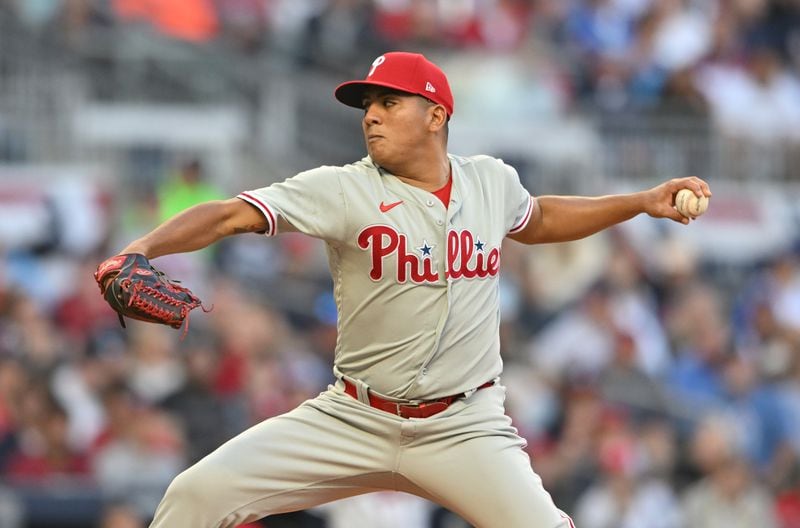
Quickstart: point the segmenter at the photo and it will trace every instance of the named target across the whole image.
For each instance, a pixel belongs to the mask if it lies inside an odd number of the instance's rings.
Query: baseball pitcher
[[[674,179],[650,189],[631,194],[596,197],[530,196],[512,167],[490,156],[455,157],[447,151],[448,124],[455,107],[446,74],[420,54],[396,52],[383,54],[372,63],[364,79],[338,85],[334,96],[342,103],[363,110],[362,127],[368,156],[347,166],[322,166],[261,189],[248,190],[229,200],[206,202],[179,213],[99,266],[96,277],[106,298],[123,315],[179,326],[200,300],[162,276],[147,260],[167,254],[197,250],[235,233],[259,232],[269,237],[294,230],[325,240],[338,312],[338,337],[333,368],[336,380],[325,392],[284,415],[263,421],[226,443],[173,480],[157,510],[152,528],[228,528],[277,513],[304,509],[330,501],[379,490],[396,490],[418,495],[446,507],[479,528],[570,528],[573,521],[553,503],[524,450],[525,445],[505,413],[499,338],[498,274],[501,268],[501,244],[506,236],[525,244],[573,241],[643,213],[688,224],[690,220],[675,210],[674,195],[686,187],[699,197],[711,195],[708,185],[697,177]]]

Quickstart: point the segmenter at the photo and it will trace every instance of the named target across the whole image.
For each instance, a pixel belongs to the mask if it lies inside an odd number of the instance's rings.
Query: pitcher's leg
[[[475,393],[467,404],[461,403],[443,416],[416,422],[416,441],[402,452],[400,472],[435,498],[437,502],[459,514],[478,528],[573,528],[572,521],[556,507],[537,474],[532,469],[527,454],[523,451],[524,441],[517,434],[503,410],[504,388],[495,387]]]
[[[341,498],[391,486],[391,474],[395,449],[390,442],[392,422],[349,403],[326,393],[286,414],[262,422],[234,438],[181,474],[172,482],[158,508],[151,528],[227,528],[258,519],[270,514],[299,510]]]

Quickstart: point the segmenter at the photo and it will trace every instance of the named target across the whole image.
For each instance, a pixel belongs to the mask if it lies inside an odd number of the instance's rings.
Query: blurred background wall
[[[800,1],[789,0],[0,0],[0,528],[136,528],[145,526],[171,478],[222,442],[260,420],[286,411],[327,387],[335,338],[335,314],[322,246],[310,238],[288,234],[271,241],[245,234],[198,253],[160,258],[157,263],[216,307],[194,317],[186,340],[170,329],[131,323],[125,331],[100,297],[91,275],[98,263],[172,214],[198,201],[228,197],[321,164],[344,164],[364,156],[358,112],[336,103],[331,92],[340,81],[363,76],[374,57],[390,49],[423,52],[448,72],[456,100],[450,146],[453,154],[492,154],[514,165],[532,194],[598,194],[646,188],[672,176],[697,175],[709,181],[715,194],[708,213],[688,227],[642,217],[582,242],[526,248],[511,242],[503,246],[502,330],[509,412],[527,442],[533,465],[560,506],[583,528],[800,527],[800,281],[798,197],[800,145]],[[261,522],[263,527],[459,528],[467,525],[451,513],[411,496],[379,493]]]

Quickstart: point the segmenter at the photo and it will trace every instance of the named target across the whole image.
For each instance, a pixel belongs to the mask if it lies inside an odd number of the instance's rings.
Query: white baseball
[[[701,197],[697,197],[693,191],[689,189],[682,189],[675,195],[675,206],[678,212],[685,217],[690,218],[695,218],[701,215],[707,210],[709,203],[709,198],[705,196]]]

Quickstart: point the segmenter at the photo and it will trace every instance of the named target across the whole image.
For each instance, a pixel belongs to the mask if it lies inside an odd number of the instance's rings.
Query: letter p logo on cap
[[[368,74],[367,73],[367,77],[371,77],[374,73],[377,67],[384,63],[386,59],[384,55],[381,55],[374,60],[371,66],[371,68]]]

